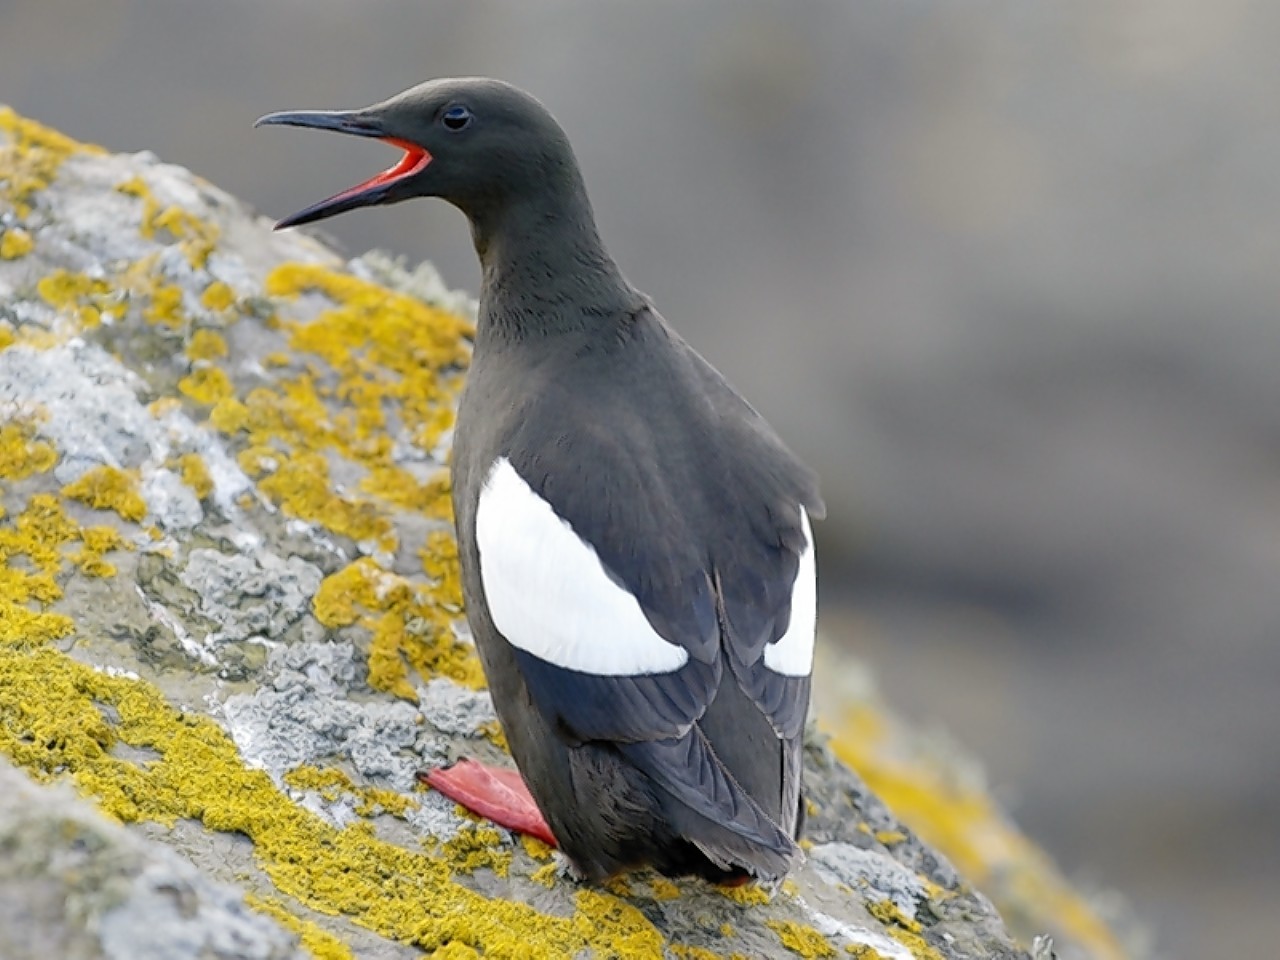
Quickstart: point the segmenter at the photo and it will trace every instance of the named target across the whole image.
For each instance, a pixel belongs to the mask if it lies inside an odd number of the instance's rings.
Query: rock
[[[309,955],[293,934],[246,903],[241,891],[211,879],[164,845],[147,840],[105,818],[66,787],[40,787],[5,763],[0,766],[0,955],[13,960],[42,960],[49,957],[125,960],[302,960]]]
[[[293,928],[316,957],[486,956],[1024,958],[992,905],[887,810],[816,734],[808,747],[811,860],[774,897],[752,887],[730,891],[639,874],[594,890],[562,879],[547,848],[472,819],[415,781],[416,770],[465,754],[500,761],[504,749],[462,616],[445,467],[453,410],[469,355],[468,303],[422,269],[411,275],[373,254],[347,264],[304,234],[277,235],[235,199],[187,172],[146,155],[110,156],[0,109],[0,590],[0,752],[33,779],[64,781],[128,832],[105,825],[66,796],[22,783],[0,812],[0,831],[27,809],[21,850],[38,872],[62,856],[49,823],[72,822],[128,852],[119,869],[81,875],[87,909],[49,910],[46,882],[19,884],[15,910],[30,908],[32,942],[85,944],[83,955],[150,956],[163,934],[222,958],[291,956],[280,927],[245,911],[226,883],[250,892],[250,905]],[[142,842],[141,834],[177,849],[193,867]],[[156,920],[176,910],[190,924]]]

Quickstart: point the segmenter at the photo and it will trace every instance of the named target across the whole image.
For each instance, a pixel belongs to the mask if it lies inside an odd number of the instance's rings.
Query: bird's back
[[[477,351],[459,418],[454,467],[464,567],[479,567],[474,520],[482,479],[495,461],[507,456],[523,480],[593,546],[609,573],[635,593],[657,632],[678,642],[687,636],[695,655],[714,665],[714,679],[696,713],[696,729],[732,779],[786,837],[795,838],[798,817],[801,737],[809,690],[808,675],[776,677],[743,663],[756,639],[743,637],[738,626],[775,640],[776,599],[795,580],[799,508],[820,516],[822,507],[813,477],[718,373],[681,340],[650,307],[578,335]],[[545,725],[566,745],[578,738],[572,713],[522,690],[502,698],[525,709],[508,726],[533,723],[529,710],[557,713]],[[590,802],[592,798],[563,796],[566,766],[541,743],[527,743],[528,761],[545,769],[526,776],[537,797],[539,776],[551,781],[551,804]],[[681,595],[689,580],[706,572],[712,613],[710,649],[698,652],[700,624]],[[466,578],[469,606],[484,603],[482,577],[475,571]],[[481,648],[507,644],[495,626],[491,637],[483,625],[476,635]],[[739,850],[731,866],[752,868]]]

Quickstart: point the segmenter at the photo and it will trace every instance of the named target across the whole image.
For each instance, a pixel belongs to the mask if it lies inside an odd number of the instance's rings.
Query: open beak
[[[420,146],[388,135],[378,118],[358,111],[295,111],[269,114],[257,120],[254,125],[286,125],[331,130],[352,135],[379,139],[404,151],[404,155],[395,165],[365,181],[283,219],[276,223],[275,230],[313,222],[359,207],[387,202],[394,185],[418,174],[428,166],[432,159],[430,153]]]

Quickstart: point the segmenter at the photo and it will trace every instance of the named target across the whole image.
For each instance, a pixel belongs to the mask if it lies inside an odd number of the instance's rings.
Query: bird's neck
[[[602,244],[585,191],[580,188],[558,192],[544,191],[528,200],[504,204],[499,210],[472,217],[473,241],[482,266],[481,302],[479,338],[514,339],[578,332],[607,327],[613,318],[626,317],[645,301],[627,282]]]

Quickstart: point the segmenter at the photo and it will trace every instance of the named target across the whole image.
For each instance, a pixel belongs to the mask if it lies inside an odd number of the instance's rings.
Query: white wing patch
[[[688,660],[688,651],[656,634],[633,595],[609,577],[594,550],[519,475],[504,456],[495,460],[483,485],[477,506],[476,531],[482,584],[493,623],[513,646],[557,666],[596,675],[618,676],[665,673],[680,669]]]
[[[811,525],[806,512],[801,508],[801,518],[806,545],[799,558],[799,565],[792,592],[790,619],[787,631],[775,642],[766,644],[763,657],[765,666],[777,673],[788,676],[801,677],[810,675],[812,671],[816,625],[816,569]]]

